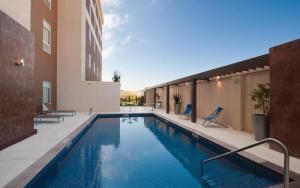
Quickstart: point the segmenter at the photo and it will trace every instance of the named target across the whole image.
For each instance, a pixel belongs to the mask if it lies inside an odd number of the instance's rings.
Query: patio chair
[[[182,116],[186,116],[187,120],[191,115],[192,111],[192,105],[190,104],[186,104],[185,109],[184,107],[184,112],[180,114],[179,120],[180,119],[181,119]]]
[[[45,113],[47,114],[42,113],[38,113],[40,114],[37,114],[34,116],[35,120],[34,122],[37,123],[42,122],[42,120],[47,120],[51,119],[52,120],[56,120],[57,123],[60,123],[60,120],[64,121],[64,116],[62,115],[53,114]]]
[[[48,113],[52,113],[58,115],[62,115],[67,116],[64,114],[68,114],[72,116],[76,115],[76,111],[74,110],[56,110],[49,104],[43,104],[43,112]]]
[[[203,118],[205,121],[201,124],[203,125],[206,127],[212,122],[214,122],[219,124],[225,127],[226,127],[226,126],[218,122],[217,122],[217,118],[218,118],[223,109],[222,107],[217,107],[215,111],[207,117]],[[208,123],[205,125],[206,121]]]

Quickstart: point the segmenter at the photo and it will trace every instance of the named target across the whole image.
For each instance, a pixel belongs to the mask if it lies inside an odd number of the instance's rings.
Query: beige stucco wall
[[[180,108],[180,112],[183,112],[184,108],[186,104],[191,104],[191,83],[186,83],[182,84],[174,86],[170,86],[170,112],[173,112],[174,114],[174,104],[173,95],[178,93],[181,97]]]
[[[232,76],[224,78],[218,80],[206,81],[199,81],[197,84],[197,117],[200,118],[205,117],[212,113],[216,108],[217,106],[221,106],[224,109],[220,116],[218,120],[223,124],[238,130],[244,130],[242,131],[252,132],[252,124],[251,115],[254,111],[253,104],[249,95],[250,95],[252,89],[256,87],[258,83],[265,83],[269,82],[269,70],[262,71],[244,74],[236,76]]]
[[[257,112],[254,108],[254,104],[251,100],[250,94],[253,89],[256,88],[258,83],[270,83],[270,72],[268,69],[267,71],[263,71],[245,75],[244,82],[245,86],[243,96],[244,94],[244,102],[245,100],[244,107],[244,122],[242,125],[242,130],[249,132],[253,132],[252,120],[251,119],[251,114]]]
[[[197,85],[197,116],[202,118],[207,116],[215,110],[218,105],[224,108],[224,110],[221,114],[219,121],[224,124],[232,127],[238,130],[241,123],[241,77],[235,77],[239,81],[234,83],[230,76],[229,78],[220,79],[219,81],[216,80],[199,82]]]
[[[15,20],[27,29],[30,30],[31,30],[31,0],[0,0],[0,10],[1,10],[7,14],[9,16]]]
[[[78,111],[88,111],[89,107],[93,107],[95,111],[102,112],[115,112],[120,110],[119,105],[120,87],[120,83],[104,82],[88,82],[84,81],[84,72],[85,56],[85,1],[81,0],[72,0],[72,9],[69,8],[70,5],[68,0],[60,0],[58,3],[58,32],[57,65],[57,93],[58,109],[74,109]]]
[[[68,84],[64,85],[63,89],[59,88],[60,93],[58,99],[58,109],[74,109],[81,112],[85,112],[89,110],[90,107],[93,107],[94,111],[99,112],[118,112],[120,109],[119,105],[120,105],[119,99],[120,89],[120,83],[104,82],[82,82]]]
[[[153,105],[154,101],[154,89],[148,89],[144,90],[146,91],[146,105]]]
[[[166,87],[162,87],[164,88],[158,88],[157,87],[156,92],[160,97],[160,99],[155,102],[157,102],[161,101],[162,109],[164,109],[165,111],[166,107]]]
[[[224,108],[218,120],[219,122],[229,127],[248,132],[253,132],[251,115],[255,113],[254,104],[251,100],[250,94],[253,89],[256,88],[258,83],[269,83],[270,77],[270,72],[268,68],[248,72],[244,72],[239,74],[235,74],[231,76],[222,77],[218,80],[213,78],[211,81],[197,81],[197,118],[201,118],[206,117],[214,111],[218,105]],[[183,84],[170,86],[170,113],[174,113],[174,106],[173,95],[178,92],[182,98],[180,109],[181,113],[184,110],[184,106],[191,103],[191,83],[185,83]],[[166,87],[162,88],[157,88],[156,91],[161,97],[163,110],[166,110]],[[146,97],[153,102],[153,89],[149,90],[146,90]]]

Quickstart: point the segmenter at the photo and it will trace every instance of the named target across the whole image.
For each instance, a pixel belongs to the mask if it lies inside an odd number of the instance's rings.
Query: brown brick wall
[[[277,139],[281,141],[287,146],[289,151],[292,156],[300,157],[300,122],[299,118],[300,110],[300,40],[296,40],[282,45],[271,48],[269,56],[270,60],[270,69],[271,91],[271,99],[270,136]],[[273,148],[275,146],[270,146]]]
[[[0,150],[21,140],[27,138],[27,137],[36,133],[33,124],[34,102],[33,95],[34,97],[34,51],[33,53],[34,45],[34,37],[30,32],[1,11],[0,12]],[[25,67],[17,67],[14,63],[16,57],[23,58],[25,63]]]
[[[51,5],[51,10],[46,6],[43,0],[31,0],[31,30],[34,35],[35,39],[35,61],[34,59],[35,69],[34,75],[35,81],[35,99],[34,97],[36,111],[42,111],[43,96],[42,89],[43,81],[51,81],[51,103],[54,108],[57,104],[57,0],[52,0]],[[51,54],[49,54],[43,50],[43,19],[47,20],[51,25]]]

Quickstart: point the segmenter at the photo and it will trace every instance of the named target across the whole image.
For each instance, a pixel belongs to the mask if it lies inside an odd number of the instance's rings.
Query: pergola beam
[[[270,55],[267,54],[260,56],[249,59],[235,63],[221,67],[207,71],[196,74],[168,82],[161,84],[149,88],[147,89],[155,88],[159,88],[164,87],[168,85],[176,85],[188,82],[192,82],[194,79],[199,80],[205,80],[208,78],[216,77],[217,76],[246,71],[250,69],[264,68],[265,66],[269,66],[269,56]]]

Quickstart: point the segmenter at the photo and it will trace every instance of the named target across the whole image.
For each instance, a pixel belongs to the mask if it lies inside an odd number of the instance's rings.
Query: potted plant
[[[251,93],[251,97],[252,101],[256,103],[254,106],[255,110],[259,110],[261,112],[259,113],[252,114],[253,130],[254,128],[255,138],[257,140],[261,140],[268,137],[269,131],[269,115],[270,95],[270,86],[268,83],[264,84],[259,83],[261,84],[258,84],[256,89],[254,89]]]
[[[160,95],[159,97],[158,93],[156,93],[156,101],[160,101]]]
[[[179,114],[180,107],[181,97],[178,93],[177,93],[173,95],[174,105],[174,110],[175,114]]]

